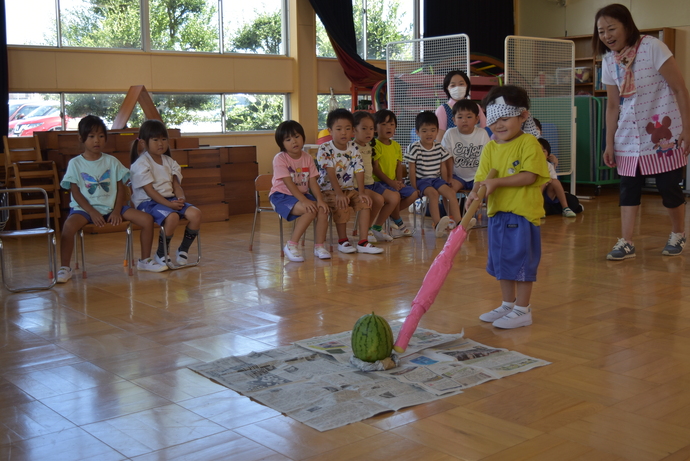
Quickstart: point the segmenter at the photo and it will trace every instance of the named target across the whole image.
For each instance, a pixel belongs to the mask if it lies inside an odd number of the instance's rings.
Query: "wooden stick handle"
[[[470,222],[476,213],[484,198],[486,194],[486,188],[484,184],[477,190],[478,199],[472,202],[470,205],[461,221],[461,226],[467,231],[469,230]],[[486,179],[490,179],[494,178],[497,174],[497,169],[491,169]]]

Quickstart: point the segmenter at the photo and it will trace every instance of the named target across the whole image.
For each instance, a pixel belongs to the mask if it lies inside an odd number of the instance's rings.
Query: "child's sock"
[[[382,231],[382,226],[380,225],[375,225],[371,226],[371,229],[375,231],[380,232]]]
[[[158,248],[156,253],[159,258],[163,258],[165,249],[168,249],[172,238],[172,236],[166,236],[164,241],[163,237],[159,235],[159,243]]]
[[[298,242],[294,242],[290,240],[288,240],[287,244],[291,246],[295,246],[296,247],[298,246]]]
[[[393,222],[399,227],[403,225],[404,224],[402,218],[397,218],[399,219],[393,219]]]
[[[338,244],[341,244],[349,241],[349,239],[347,238],[343,238],[338,240]]]
[[[510,309],[512,310],[515,306],[515,302],[509,302],[503,301],[502,304],[505,308]]]
[[[530,312],[531,310],[529,305],[525,307],[515,305],[513,310],[516,311],[518,311],[524,314],[526,314]]]
[[[315,248],[325,247],[324,246],[323,242],[322,244],[315,244]]]
[[[364,246],[368,243],[368,239],[364,238],[366,239],[361,240],[358,242],[358,246]]]
[[[183,239],[178,250],[182,252],[188,252],[191,245],[197,236],[200,230],[193,230],[186,226]],[[169,240],[168,243],[169,245]]]

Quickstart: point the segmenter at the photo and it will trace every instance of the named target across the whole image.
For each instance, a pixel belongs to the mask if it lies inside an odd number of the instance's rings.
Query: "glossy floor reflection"
[[[251,214],[203,225],[203,261],[198,267],[160,274],[135,272],[131,278],[123,267],[124,233],[86,236],[88,279],[77,270],[72,280],[49,291],[13,294],[3,289],[0,360],[0,460],[360,460],[365,459],[462,460],[681,460],[690,459],[690,279],[685,268],[688,256],[663,257],[659,254],[668,237],[669,220],[655,195],[645,196],[637,230],[637,258],[616,263],[604,259],[619,235],[617,197],[611,190],[585,204],[586,212],[573,219],[551,216],[542,223],[542,261],[532,300],[534,325],[504,332],[478,321],[478,314],[495,307],[500,298],[497,282],[485,273],[487,230],[474,230],[462,248],[440,295],[420,325],[443,332],[465,331],[467,337],[496,347],[504,347],[554,362],[549,366],[478,386],[458,396],[383,415],[322,434],[187,370],[188,365],[288,344],[295,340],[349,330],[361,315],[374,311],[392,321],[404,318],[430,264],[445,242],[430,231],[387,243],[383,255],[334,255],[331,261],[314,260],[309,230],[303,264],[281,261],[276,216],[262,216],[252,253],[248,251]],[[16,283],[44,276],[42,246],[25,243],[7,249]]]

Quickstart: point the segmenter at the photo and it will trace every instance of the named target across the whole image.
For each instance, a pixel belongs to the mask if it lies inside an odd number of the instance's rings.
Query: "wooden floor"
[[[605,256],[620,235],[616,194],[608,192],[585,204],[586,211],[573,220],[551,215],[542,223],[542,263],[532,299],[533,326],[504,332],[478,321],[478,315],[499,305],[498,283],[485,272],[487,230],[474,230],[463,246],[445,286],[420,326],[448,333],[464,330],[467,337],[491,346],[504,347],[554,362],[549,366],[474,387],[463,394],[321,433],[191,372],[188,365],[285,345],[295,340],[350,330],[358,317],[373,310],[393,322],[404,318],[429,265],[444,243],[430,232],[384,244],[384,255],[335,255],[331,261],[314,260],[309,238],[304,264],[280,260],[276,215],[263,214],[253,253],[247,252],[251,223],[249,214],[202,226],[203,260],[199,267],[159,274],[141,273],[128,278],[121,265],[125,234],[87,235],[87,280],[78,274],[68,283],[43,292],[19,294],[0,291],[3,310],[0,325],[0,459],[5,460],[354,460],[686,460],[690,458],[690,285],[686,266],[689,252],[676,258],[659,255],[671,228],[657,196],[645,196],[636,239],[637,259],[618,262],[605,261]],[[9,257],[18,277],[24,264],[40,264],[42,246],[23,245]]]

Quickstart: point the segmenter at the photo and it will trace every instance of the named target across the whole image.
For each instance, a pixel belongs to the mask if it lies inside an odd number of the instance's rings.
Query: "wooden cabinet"
[[[592,35],[577,35],[579,36],[559,37],[560,39],[573,41],[575,45],[575,68],[591,69],[591,77],[588,81],[579,83],[576,79],[575,88],[575,95],[583,95],[606,96],[605,86],[601,82],[601,56],[593,56],[592,49]],[[648,29],[640,30],[642,35],[649,35],[658,38],[668,46],[672,53],[675,53],[675,29],[671,28],[659,28],[657,29]]]

